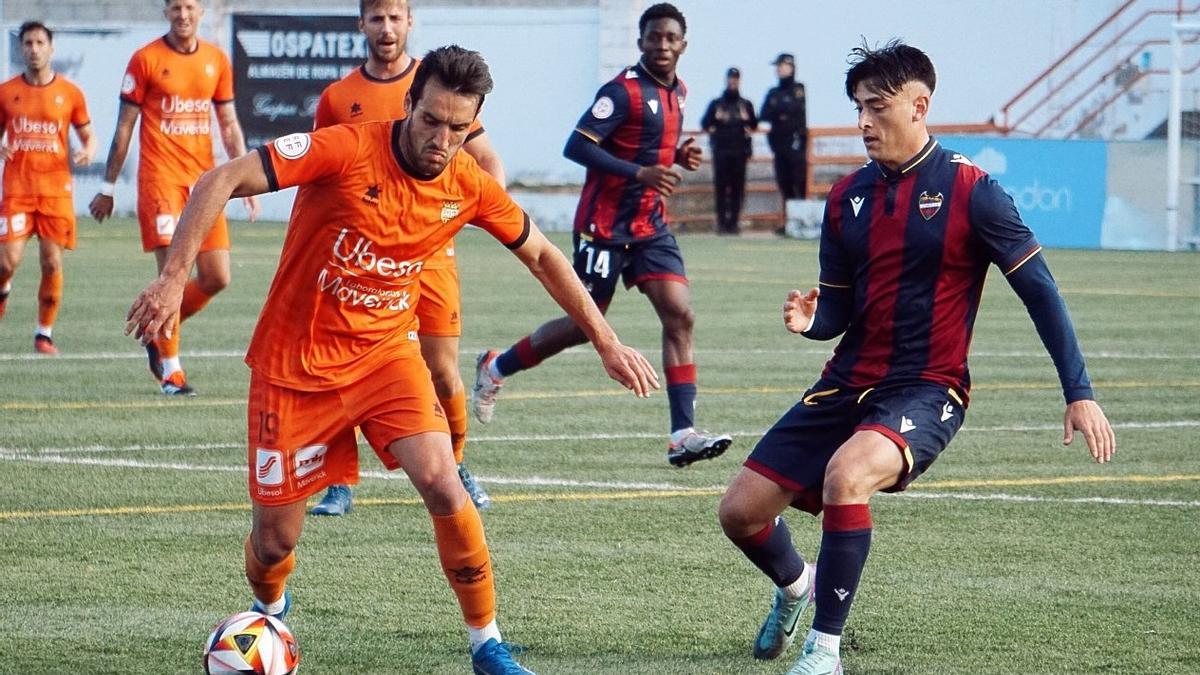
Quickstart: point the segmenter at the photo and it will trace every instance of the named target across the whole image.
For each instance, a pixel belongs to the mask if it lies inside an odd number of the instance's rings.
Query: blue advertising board
[[[1013,198],[1024,221],[1035,233],[1040,243],[1048,247],[1079,248],[1100,248],[1106,196],[1107,172],[1107,145],[1101,141],[1019,139],[973,136],[942,136],[937,138],[944,148],[962,153],[991,175]]]

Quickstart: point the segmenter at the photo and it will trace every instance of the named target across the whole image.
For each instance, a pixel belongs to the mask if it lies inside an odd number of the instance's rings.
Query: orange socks
[[[159,351],[160,358],[165,359],[178,357],[179,353],[180,337],[180,323],[177,318],[173,324],[170,338],[161,338],[155,341]]]
[[[468,428],[468,414],[466,393],[464,389],[460,389],[455,395],[447,399],[438,399],[445,413],[450,431],[453,451],[456,464],[462,464]]]
[[[245,573],[255,597],[261,604],[266,605],[277,601],[283,597],[286,581],[295,566],[295,555],[294,551],[283,560],[272,566],[264,565],[255,554],[249,537],[247,537],[244,547],[245,553]]]
[[[63,274],[60,270],[52,274],[42,276],[38,294],[38,325],[48,327],[53,326],[59,310],[63,285]]]
[[[200,311],[209,303],[213,296],[208,294],[201,290],[195,278],[193,278],[186,284],[183,295],[180,311],[180,322],[185,321],[192,316]]]
[[[476,509],[468,500],[462,509],[451,515],[431,515],[436,543],[442,567],[457,598],[466,623],[469,627],[481,628],[490,624],[495,618],[496,599],[489,551],[485,539],[482,521]]]

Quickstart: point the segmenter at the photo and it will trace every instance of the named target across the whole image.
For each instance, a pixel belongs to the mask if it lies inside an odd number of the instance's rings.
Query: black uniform
[[[761,120],[772,125],[768,134],[768,142],[774,155],[774,168],[779,189],[785,199],[803,199],[807,197],[807,146],[808,140],[805,91],[804,85],[791,77],[780,80],[779,85],[769,90],[761,110]]]
[[[744,196],[747,162],[752,153],[750,132],[756,128],[758,123],[751,101],[741,97],[737,89],[727,89],[723,95],[710,103],[702,119],[701,126],[709,135],[713,159],[713,177],[716,197],[717,233],[736,234]]]

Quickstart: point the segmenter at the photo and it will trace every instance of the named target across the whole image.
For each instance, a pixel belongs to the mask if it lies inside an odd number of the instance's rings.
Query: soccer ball
[[[297,671],[299,662],[299,647],[290,630],[282,621],[258,612],[248,611],[230,616],[218,624],[211,633],[204,646],[204,672],[209,675],[245,674],[260,675],[291,675]]]

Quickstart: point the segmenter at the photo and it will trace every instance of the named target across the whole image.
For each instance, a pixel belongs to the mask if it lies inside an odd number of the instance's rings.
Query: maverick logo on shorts
[[[302,448],[296,451],[294,459],[295,466],[294,471],[297,478],[302,478],[323,467],[328,446],[324,445],[315,445]]]
[[[943,200],[943,196],[940,192],[934,196],[930,196],[927,192],[922,192],[918,199],[918,209],[923,218],[928,221],[936,215],[942,206]]]

